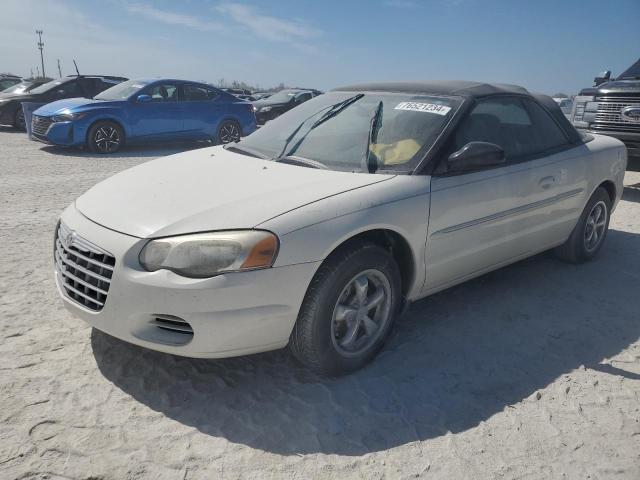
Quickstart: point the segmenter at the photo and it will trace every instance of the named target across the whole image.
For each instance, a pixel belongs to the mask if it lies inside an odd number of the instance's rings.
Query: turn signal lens
[[[241,269],[265,268],[271,266],[277,252],[278,246],[277,238],[273,235],[271,235],[261,240],[252,248],[243,264],[242,263]]]

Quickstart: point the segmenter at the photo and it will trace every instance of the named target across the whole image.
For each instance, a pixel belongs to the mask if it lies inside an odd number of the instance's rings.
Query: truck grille
[[[46,135],[49,126],[53,123],[51,119],[52,118],[33,115],[32,120],[32,132],[37,135],[43,136]]]
[[[104,306],[109,288],[115,264],[115,257],[79,236],[60,221],[56,233],[54,254],[56,271],[59,277],[59,283],[68,297],[85,307],[94,311],[100,311]]]
[[[598,106],[595,118],[595,123],[590,126],[596,128],[625,131],[640,132],[640,122],[627,119],[622,116],[621,112],[624,108],[632,106],[640,107],[640,98],[632,98],[617,97],[613,98],[605,97],[601,97],[596,99]]]

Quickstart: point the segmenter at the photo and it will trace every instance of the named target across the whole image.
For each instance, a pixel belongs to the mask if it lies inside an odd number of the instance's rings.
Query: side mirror
[[[152,99],[150,95],[142,94],[140,95],[138,95],[136,100],[137,100],[138,103],[146,103],[151,102]]]
[[[501,147],[493,143],[472,141],[468,143],[459,150],[450,155],[448,159],[449,171],[464,171],[480,169],[486,167],[499,165],[505,163],[505,152]]]
[[[607,70],[598,74],[599,75],[594,78],[594,86],[598,86],[609,81],[611,76],[611,71]]]

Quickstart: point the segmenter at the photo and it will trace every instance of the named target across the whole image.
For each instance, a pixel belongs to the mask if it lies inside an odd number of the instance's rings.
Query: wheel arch
[[[324,260],[323,263],[339,251],[346,248],[350,248],[354,245],[361,242],[372,243],[381,247],[388,251],[392,256],[398,265],[401,277],[402,294],[405,298],[412,289],[416,280],[416,264],[415,255],[408,240],[401,234],[394,230],[387,228],[375,228],[355,233],[343,240],[331,250]]]
[[[615,203],[616,196],[617,194],[616,187],[614,182],[610,180],[605,180],[596,187],[596,190],[601,187],[605,189],[607,192],[611,201],[612,205]]]

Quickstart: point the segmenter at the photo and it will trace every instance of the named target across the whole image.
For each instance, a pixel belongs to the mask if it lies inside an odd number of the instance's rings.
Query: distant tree
[[[553,98],[569,98],[569,96],[567,94],[563,93],[557,93],[553,95]]]

